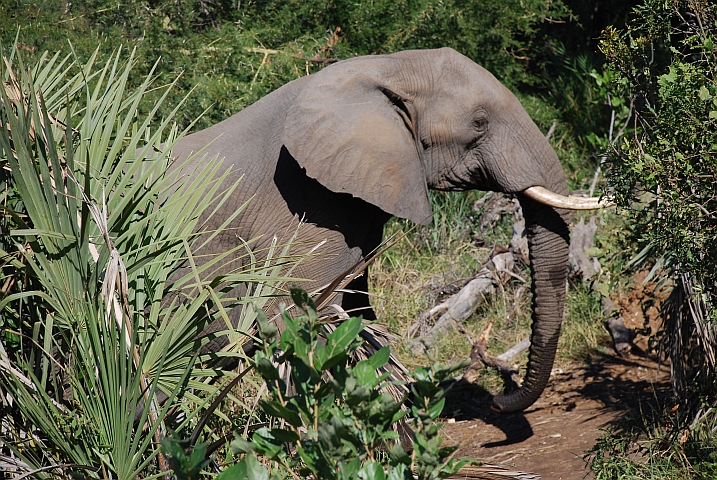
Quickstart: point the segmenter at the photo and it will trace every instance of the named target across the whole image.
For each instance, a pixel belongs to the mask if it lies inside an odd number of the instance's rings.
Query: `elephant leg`
[[[343,298],[342,307],[352,316],[362,315],[365,320],[376,320],[377,317],[371,305],[368,293],[368,281],[369,271],[367,267],[362,275],[356,278],[346,286],[346,290],[353,290],[353,293],[344,293]],[[363,246],[361,250],[363,258],[368,258],[376,253],[380,247],[383,239],[383,232],[385,223],[389,220],[390,216],[376,207],[368,209],[367,214],[370,218],[370,222],[367,228]]]
[[[370,303],[368,293],[368,272],[366,271],[361,275],[348,284],[346,290],[354,290],[350,293],[345,292],[343,295],[342,307],[346,310],[349,315],[354,316],[362,315],[365,320],[375,320],[377,317]]]

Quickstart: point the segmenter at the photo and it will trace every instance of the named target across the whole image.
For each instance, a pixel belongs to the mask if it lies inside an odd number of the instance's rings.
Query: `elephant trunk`
[[[555,209],[537,202],[525,196],[521,196],[520,200],[523,208],[528,236],[532,271],[533,321],[530,350],[526,374],[521,388],[509,394],[499,395],[494,398],[494,404],[500,412],[507,413],[523,410],[533,404],[539,397],[548,383],[556,353],[563,315],[565,299],[569,242],[568,211]]]

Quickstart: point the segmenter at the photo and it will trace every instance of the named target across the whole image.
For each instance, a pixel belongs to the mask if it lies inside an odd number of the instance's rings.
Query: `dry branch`
[[[503,215],[510,214],[514,217],[513,237],[508,248],[495,246],[489,256],[491,258],[472,280],[467,283],[459,292],[438,305],[420,315],[418,320],[408,328],[407,334],[409,338],[419,337],[408,342],[407,346],[415,354],[419,354],[435,345],[440,338],[455,327],[468,338],[469,343],[473,344],[473,340],[464,329],[462,322],[470,317],[479,305],[490,295],[494,294],[496,285],[503,284],[513,279],[526,283],[526,279],[516,272],[516,266],[528,260],[528,248],[525,230],[525,221],[518,201],[500,193],[489,192],[474,204],[474,210],[482,211],[479,221],[482,229],[492,229],[500,220]]]
[[[530,472],[513,471],[509,470],[504,467],[493,465],[483,465],[481,466],[471,466],[462,468],[456,475],[449,477],[449,479],[472,479],[495,480],[540,480],[541,476]]]
[[[500,372],[503,376],[510,379],[516,387],[520,386],[522,381],[519,375],[518,370],[506,361],[497,357],[491,356],[487,351],[487,346],[491,329],[493,325],[493,319],[486,324],[473,345],[471,353],[471,361],[472,365],[476,365],[479,361],[483,364],[488,367],[494,368]]]
[[[482,230],[493,229],[504,215],[512,214],[514,222],[512,239],[509,248],[494,246],[490,259],[481,271],[455,295],[420,315],[418,320],[408,328],[407,335],[409,339],[418,336],[406,344],[416,354],[422,353],[436,344],[440,337],[455,327],[467,336],[472,346],[471,358],[474,365],[481,364],[495,369],[519,386],[521,381],[516,367],[511,364],[516,357],[530,347],[530,340],[526,338],[500,355],[494,357],[488,353],[487,345],[492,321],[488,324],[479,337],[474,341],[468,336],[462,324],[488,296],[494,293],[496,285],[503,285],[513,278],[527,284],[524,272],[518,267],[529,262],[525,222],[518,200],[499,193],[489,192],[474,204],[474,211],[481,212],[478,222]],[[583,282],[593,278],[601,271],[601,266],[595,257],[589,254],[594,245],[594,237],[597,230],[596,220],[592,216],[587,223],[582,219],[573,227],[569,261],[569,276],[580,276]],[[615,340],[617,352],[629,350],[634,335],[623,323],[620,316],[605,323]],[[521,285],[515,290],[516,302],[508,316],[512,316],[519,305],[519,299],[525,288]]]
[[[484,300],[486,296],[495,292],[495,279],[494,274],[487,268],[483,268],[476,277],[472,280],[457,293],[441,304],[422,315],[417,322],[409,328],[409,333],[414,332],[422,325],[428,324],[436,315],[441,315],[431,329],[419,338],[411,341],[408,346],[417,354],[435,345],[439,338],[456,326],[463,332],[462,321],[470,317],[480,303]]]
[[[496,358],[504,362],[511,362],[519,355],[523,352],[529,349],[531,343],[529,338],[526,338],[521,341],[503,353],[495,357]]]
[[[717,377],[717,326],[713,320],[713,307],[706,299],[699,280],[687,273],[679,276],[677,282],[665,306],[666,317],[664,327],[668,334],[670,354],[670,365],[673,389],[680,398],[689,398],[694,392],[696,387],[707,388],[713,387],[715,377]]]
[[[297,59],[315,63],[331,64],[339,61],[342,59],[334,58],[327,58],[314,56],[310,58],[307,58],[297,54],[292,54],[291,57]],[[264,59],[262,62],[270,55],[274,55],[282,53],[286,53],[279,50],[262,48],[255,47],[253,48],[247,48],[246,50],[252,53],[264,54]]]

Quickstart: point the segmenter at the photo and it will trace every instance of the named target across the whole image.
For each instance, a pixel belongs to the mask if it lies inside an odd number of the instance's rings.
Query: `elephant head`
[[[556,154],[514,95],[486,70],[451,49],[423,51],[407,51],[385,56],[361,57],[337,63],[307,78],[285,109],[281,143],[308,175],[333,192],[350,194],[378,207],[385,212],[420,223],[430,222],[432,212],[427,188],[442,190],[493,190],[517,195],[523,207],[528,235],[532,271],[533,323],[528,367],[522,388],[510,394],[497,396],[493,402],[502,413],[526,409],[540,396],[548,381],[555,355],[563,316],[569,240],[566,208],[597,208],[596,201],[577,203],[569,197],[564,173]]]

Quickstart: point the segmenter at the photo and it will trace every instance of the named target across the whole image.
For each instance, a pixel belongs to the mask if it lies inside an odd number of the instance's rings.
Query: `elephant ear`
[[[379,207],[390,214],[419,223],[430,223],[432,212],[428,196],[426,175],[411,133],[399,109],[405,109],[396,85],[392,85],[390,72],[396,70],[398,60],[385,57],[370,57],[341,62],[314,74],[288,111],[283,132],[283,144],[307,174],[332,191],[339,193],[349,193]]]

